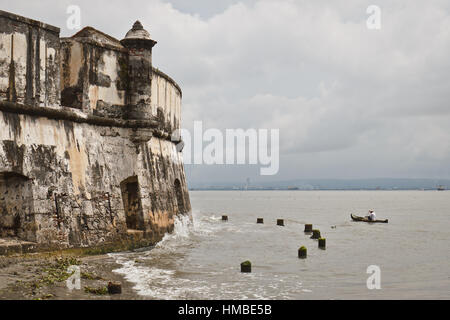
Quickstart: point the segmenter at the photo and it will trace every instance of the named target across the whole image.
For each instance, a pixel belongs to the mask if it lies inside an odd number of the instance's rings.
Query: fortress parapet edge
[[[172,132],[180,127],[182,91],[171,78],[152,66],[152,50],[156,43],[138,20],[121,42],[91,27],[86,27],[70,38],[60,38],[58,28],[0,10],[0,239],[31,242],[42,248],[92,247],[137,239],[148,244],[161,240],[164,234],[173,230],[175,215],[190,214],[191,208],[182,158],[171,138]]]

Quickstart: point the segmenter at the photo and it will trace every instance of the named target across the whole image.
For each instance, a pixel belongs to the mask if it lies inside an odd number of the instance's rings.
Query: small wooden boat
[[[361,217],[351,214],[351,217],[353,221],[363,222],[374,223],[388,223],[388,219],[384,220],[376,220],[372,221],[370,220],[366,217]]]

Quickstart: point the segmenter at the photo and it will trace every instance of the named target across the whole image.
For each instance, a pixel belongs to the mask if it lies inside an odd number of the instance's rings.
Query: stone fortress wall
[[[173,141],[172,132],[180,127],[182,91],[175,82],[152,65],[152,49],[156,42],[151,39],[149,34],[138,21],[121,42],[88,26],[70,38],[59,38],[59,29],[37,21],[0,11],[0,238],[9,238],[32,242],[51,248],[88,247],[130,239],[147,239],[151,244],[161,240],[164,234],[173,230],[175,215],[190,214],[191,208],[181,152]]]

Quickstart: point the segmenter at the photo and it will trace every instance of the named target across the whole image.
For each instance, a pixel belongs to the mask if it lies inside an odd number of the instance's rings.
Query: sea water
[[[196,191],[190,193],[193,210],[193,222],[187,217],[177,218],[174,233],[167,235],[154,249],[137,252],[129,252],[109,255],[121,266],[115,270],[131,283],[137,296],[146,299],[450,299],[450,192],[426,191]],[[375,210],[378,219],[389,219],[389,224],[373,224],[351,221],[350,214],[366,215],[369,209]],[[327,244],[326,250],[318,249],[318,241],[303,232],[305,223],[313,224],[314,229],[319,229]],[[371,266],[378,270],[379,290],[367,284],[369,278],[373,276]],[[247,260],[252,261],[252,273],[240,273],[240,263]],[[298,249],[301,245],[308,248],[308,258],[303,260],[298,258]],[[285,227],[275,225],[277,219],[285,219]],[[226,214],[229,218],[228,222],[221,222],[221,216]],[[264,218],[264,224],[256,224],[257,218]]]

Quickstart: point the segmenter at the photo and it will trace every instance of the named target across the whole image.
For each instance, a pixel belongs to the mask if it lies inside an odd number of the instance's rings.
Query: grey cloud
[[[65,9],[68,4],[79,4],[82,9],[82,25],[90,25],[121,39],[136,18],[140,20],[158,42],[154,52],[154,64],[178,80],[183,90],[183,126],[191,129],[194,120],[204,120],[204,127],[233,128],[279,128],[281,141],[281,169],[276,181],[283,178],[384,177],[426,177],[449,178],[450,144],[450,110],[448,106],[450,83],[450,2],[442,0],[428,1],[377,1],[382,10],[382,30],[372,31],[366,28],[366,8],[372,1],[312,1],[294,0],[216,1],[147,0],[143,1],[19,1],[2,1],[1,8],[61,26],[65,36],[74,33],[65,29]],[[241,179],[257,175],[258,169],[246,167],[197,167],[189,167],[188,174],[194,180]]]

